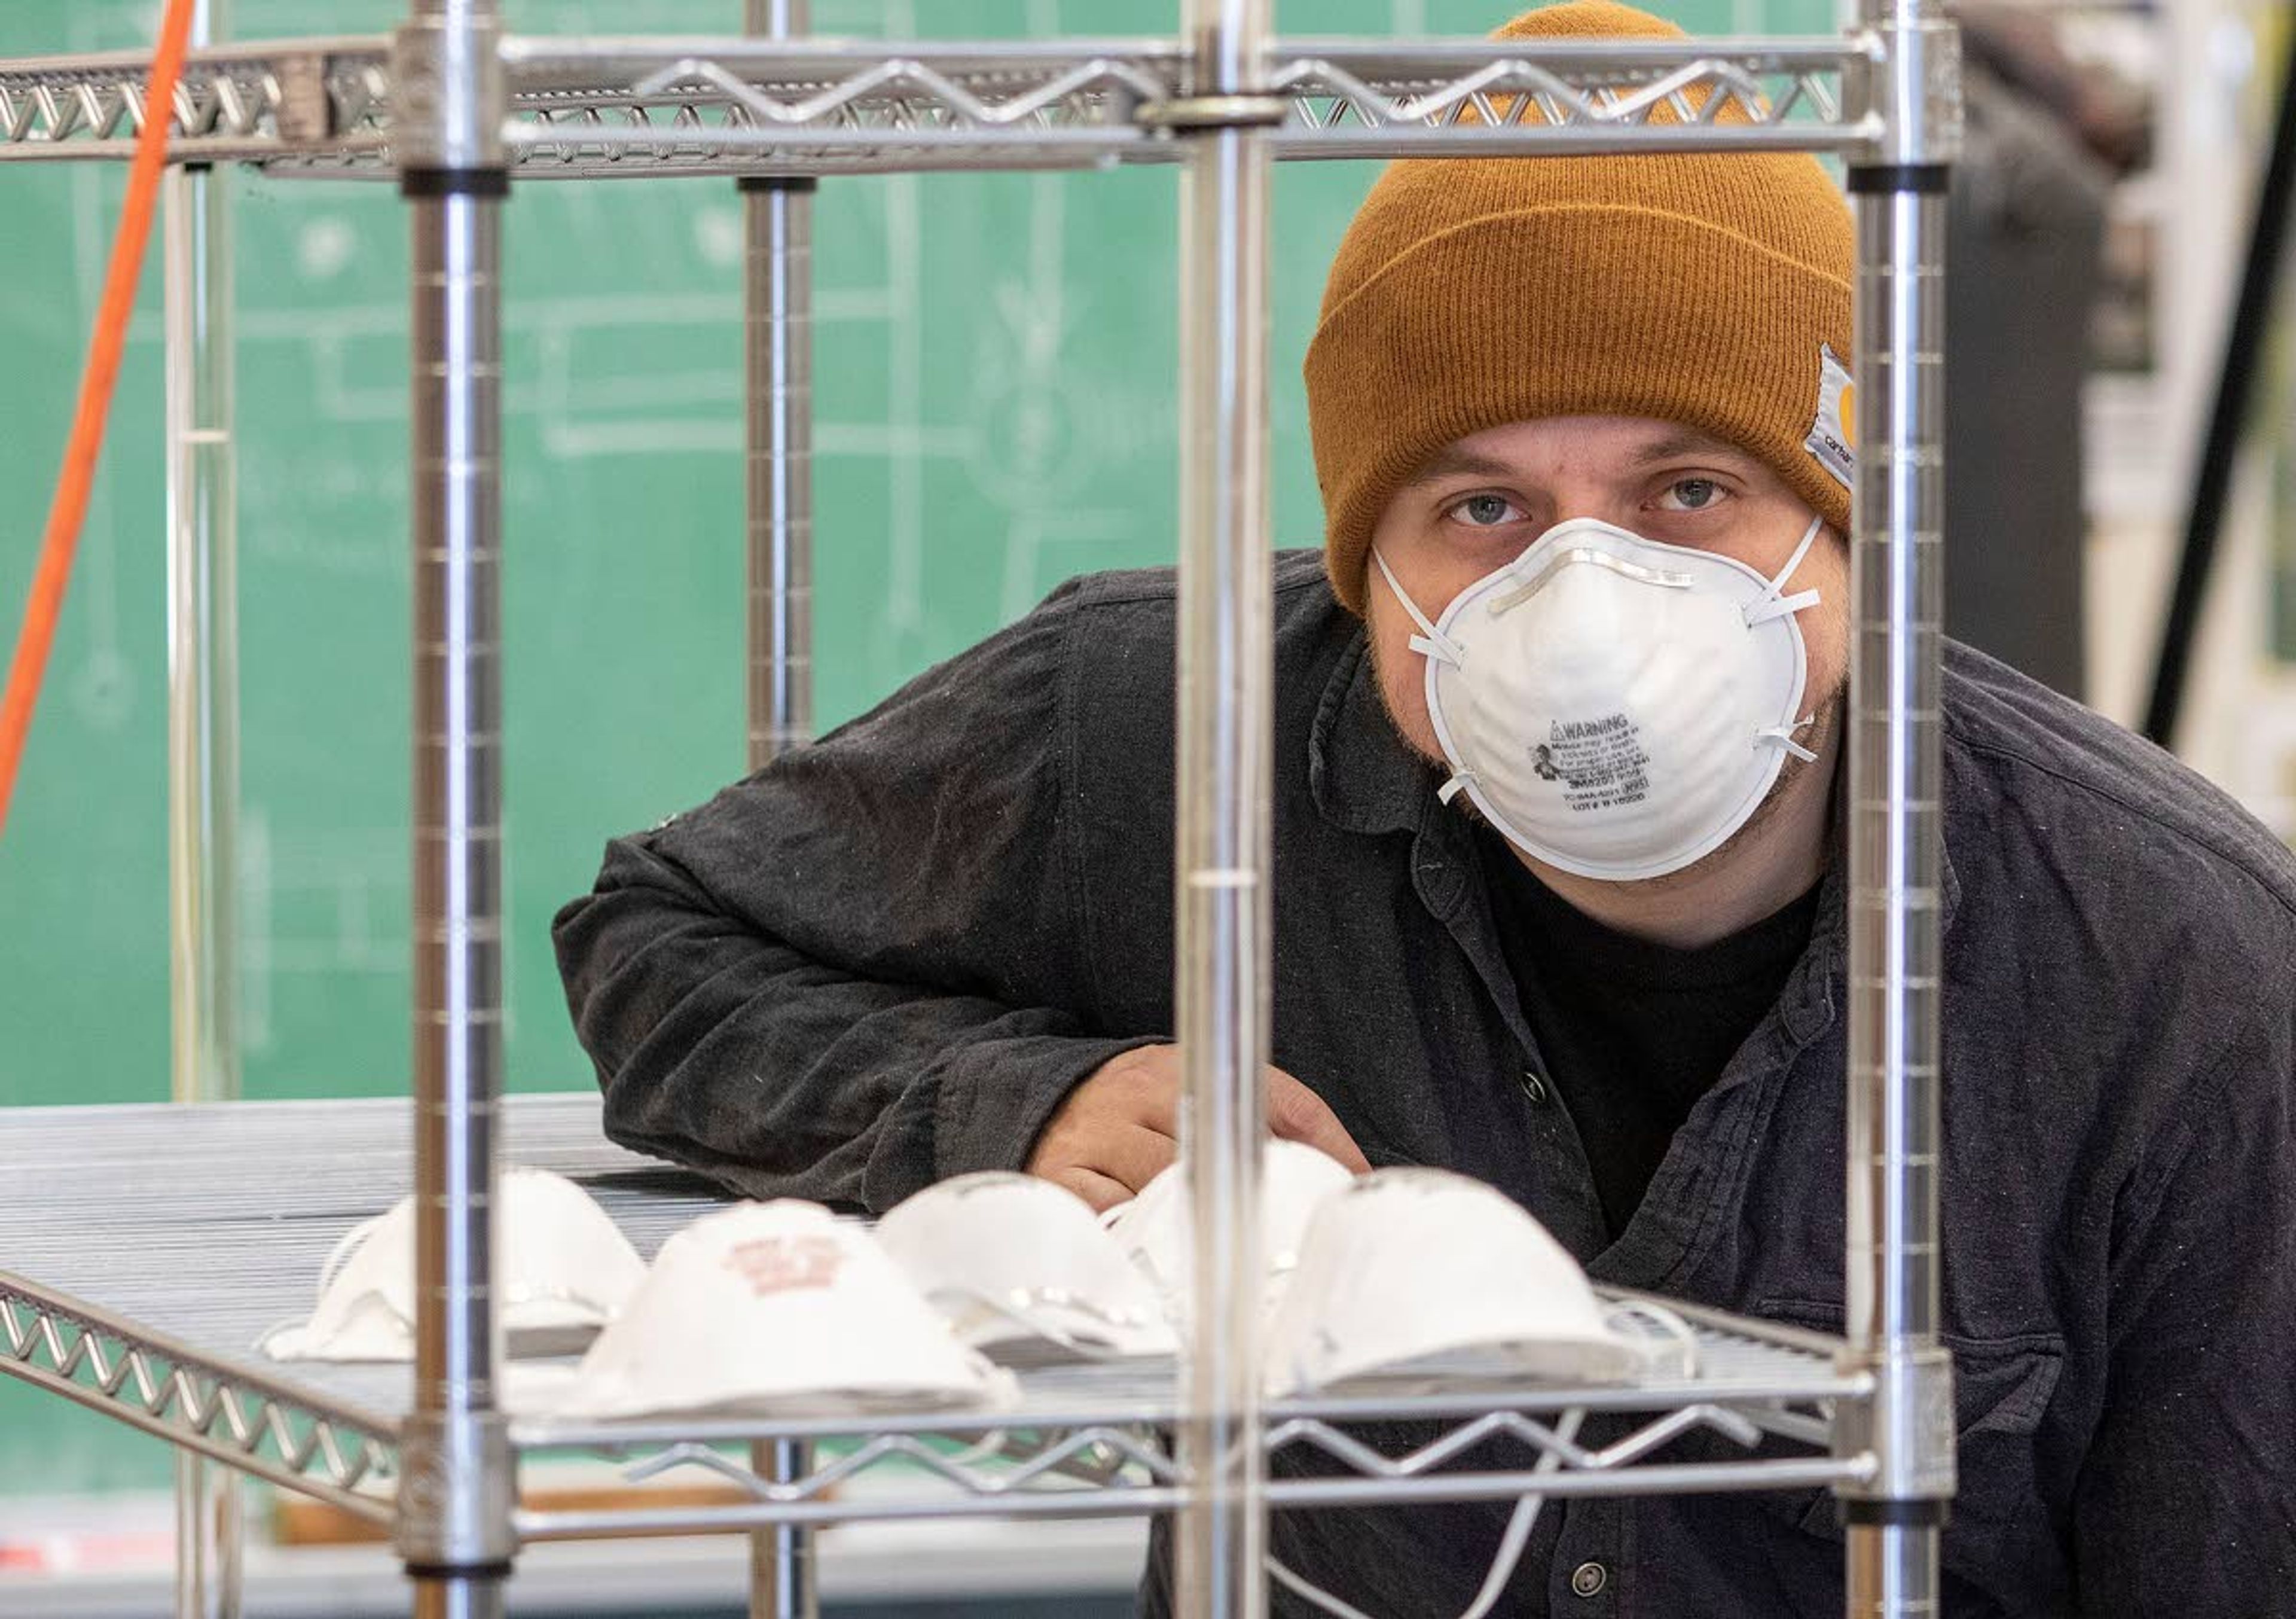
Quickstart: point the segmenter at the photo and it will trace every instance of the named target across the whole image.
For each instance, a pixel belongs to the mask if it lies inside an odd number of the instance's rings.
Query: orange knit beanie
[[[1847,418],[1841,374],[1825,366],[1826,351],[1848,363],[1851,325],[1852,230],[1842,193],[1816,160],[1803,154],[1729,154],[1411,160],[1390,164],[1352,222],[1334,260],[1305,371],[1313,445],[1326,517],[1326,566],[1338,599],[1360,612],[1371,535],[1394,493],[1431,454],[1456,440],[1507,423],[1558,415],[1627,415],[1686,423],[1754,452],[1836,530],[1848,530]],[[1500,38],[1679,36],[1676,26],[1610,0],[1576,0],[1525,13],[1497,31]]]

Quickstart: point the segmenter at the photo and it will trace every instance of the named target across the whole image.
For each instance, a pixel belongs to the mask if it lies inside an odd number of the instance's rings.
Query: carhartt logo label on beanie
[[[1849,352],[1854,236],[1840,185],[1808,154],[1716,153],[1406,160],[1390,165],[1358,212],[1336,254],[1305,370],[1311,435],[1325,510],[1327,571],[1339,601],[1360,612],[1373,531],[1398,489],[1447,443],[1509,423],[1565,415],[1628,415],[1683,423],[1754,453],[1834,530],[1849,527],[1849,407],[1840,406],[1836,452],[1813,443],[1825,420],[1812,389],[1813,357]],[[1498,30],[1500,39],[1537,44],[1681,37],[1675,25],[1611,0],[1572,0],[1521,15]],[[1746,115],[1734,104],[1716,112],[1726,122]],[[1702,112],[1704,92],[1692,92],[1692,117]],[[1654,122],[1681,116],[1660,105]]]
[[[1817,407],[1804,447],[1846,489],[1852,486],[1855,467],[1854,436],[1854,387],[1851,374],[1830,345],[1820,345],[1820,381]]]

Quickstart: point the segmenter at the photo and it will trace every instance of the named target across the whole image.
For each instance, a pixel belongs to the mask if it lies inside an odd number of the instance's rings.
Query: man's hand
[[[1098,1212],[1129,1199],[1176,1158],[1182,1078],[1178,1047],[1165,1045],[1134,1048],[1103,1064],[1073,1089],[1048,1121],[1026,1163],[1027,1171],[1068,1188]],[[1315,1146],[1358,1174],[1369,1171],[1368,1162],[1325,1103],[1300,1081],[1271,1066],[1267,1072],[1264,1091],[1266,1117],[1272,1136]]]

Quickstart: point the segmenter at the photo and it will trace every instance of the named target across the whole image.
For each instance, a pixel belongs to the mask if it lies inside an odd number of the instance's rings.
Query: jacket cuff
[[[929,1184],[970,1171],[1022,1169],[1047,1121],[1072,1089],[1104,1064],[1125,1051],[1169,1041],[1160,1035],[1124,1038],[1027,1035],[985,1040],[958,1048],[937,1061],[919,1082],[931,1092],[930,1141],[881,1142],[868,1166],[865,1191],[869,1207],[881,1212]]]

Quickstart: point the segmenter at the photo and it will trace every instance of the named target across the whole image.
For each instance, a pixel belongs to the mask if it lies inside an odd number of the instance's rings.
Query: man
[[[1844,863],[1836,833],[1847,627],[1849,221],[1839,191],[1804,158],[1732,156],[1399,163],[1379,183],[1341,248],[1307,369],[1327,546],[1277,562],[1273,1130],[1364,1165],[1440,1163],[1492,1182],[1528,1207],[1602,1279],[1838,1331],[1842,1301]],[[2289,1341],[2296,1326],[2296,867],[2263,830],[2173,760],[2000,666],[1954,647],[1945,674],[1944,1327],[1956,1361],[1961,1487],[1944,1553],[1949,1612],[2254,1615],[2284,1610],[2296,1570]],[[613,843],[596,891],[562,915],[556,935],[581,1036],[599,1064],[611,1133],[760,1195],[801,1195],[878,1210],[951,1173],[1022,1165],[1103,1206],[1129,1196],[1173,1157],[1178,1075],[1170,1038],[1173,582],[1152,572],[1086,578],[847,727],[652,832]],[[1813,1495],[1550,1503],[1500,1612],[1728,1615],[1839,1613],[1841,1547],[1830,1499]],[[1380,1618],[1460,1612],[1483,1576],[1504,1506],[1279,1514],[1273,1548],[1292,1569]],[[1585,0],[1512,23],[1516,37],[1671,31],[1641,14]],[[1160,1556],[1143,1602],[1168,1605]]]

